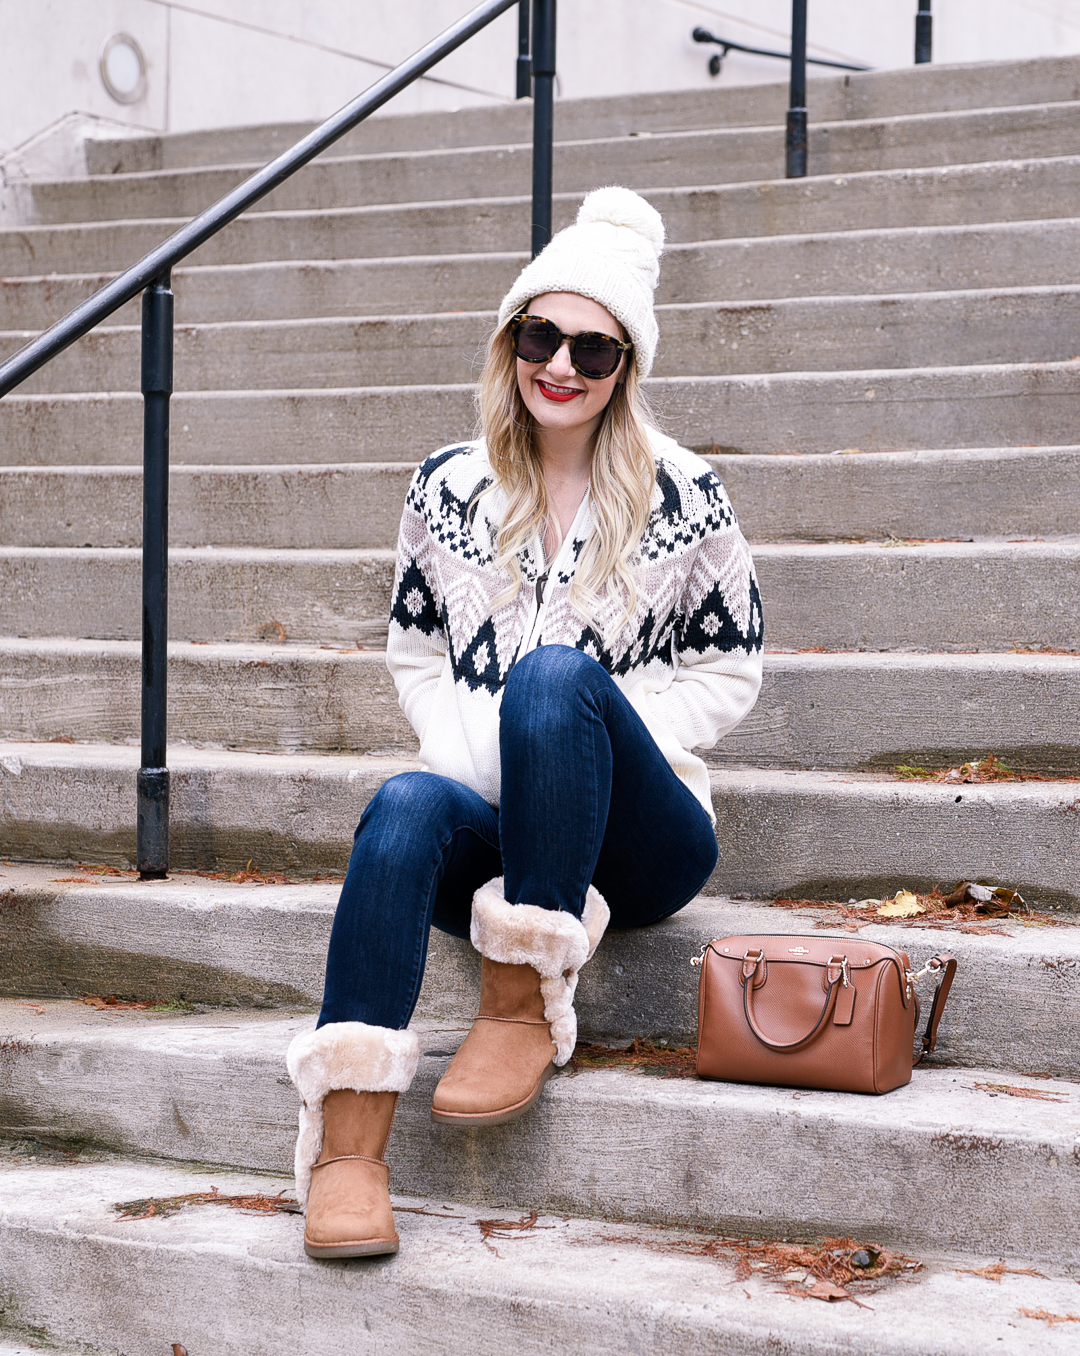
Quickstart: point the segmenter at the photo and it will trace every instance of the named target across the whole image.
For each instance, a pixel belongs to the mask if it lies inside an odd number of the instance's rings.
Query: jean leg
[[[500,871],[497,812],[472,790],[450,779],[423,771],[391,777],[373,798],[359,823],[330,938],[323,1003],[318,1025],[353,1020],[400,1030],[408,1024],[421,989],[433,912],[444,929],[467,937],[472,893]]]
[[[675,913],[697,895],[717,865],[718,851],[715,830],[702,804],[673,771],[629,702],[615,689],[619,701],[612,701],[607,726],[612,743],[614,768],[609,817],[594,875],[594,884],[611,906],[611,928],[645,927]]]
[[[612,774],[611,750],[597,693],[596,674],[610,682],[599,663],[571,646],[551,645],[531,650],[514,667],[505,686],[500,715],[501,795],[499,818],[507,901],[524,902],[581,917],[606,826]]]
[[[513,669],[503,697],[501,721],[502,789],[500,824],[507,900],[570,911],[580,918],[588,885],[594,882],[611,907],[613,927],[640,926],[671,914],[693,897],[716,866],[716,838],[705,810],[672,770],[639,716],[600,664],[580,651],[564,646],[543,646],[527,654]]]

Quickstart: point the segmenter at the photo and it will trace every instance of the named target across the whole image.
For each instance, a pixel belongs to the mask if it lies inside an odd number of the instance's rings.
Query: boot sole
[[[489,1126],[507,1123],[517,1120],[529,1111],[540,1098],[547,1081],[555,1073],[555,1066],[552,1062],[546,1068],[533,1091],[527,1099],[510,1107],[493,1112],[477,1113],[467,1113],[445,1112],[432,1107],[431,1114],[432,1121],[438,1123],[472,1126]]]
[[[399,1250],[399,1238],[350,1242],[333,1245],[317,1245],[309,1243],[305,1236],[304,1249],[307,1256],[316,1259],[327,1259],[396,1254]]]

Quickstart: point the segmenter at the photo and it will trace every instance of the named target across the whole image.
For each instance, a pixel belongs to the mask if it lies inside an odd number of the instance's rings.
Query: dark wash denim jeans
[[[529,652],[514,667],[505,687],[500,716],[501,806],[497,811],[464,784],[429,772],[405,772],[385,782],[361,818],[330,938],[324,998],[319,1024],[354,1020],[400,1030],[407,1025],[419,996],[431,926],[468,939],[473,893],[490,879],[504,874],[506,900],[581,915],[590,882],[605,896],[614,928],[640,928],[673,914],[697,894],[718,860],[715,834],[705,810],[672,770],[635,711],[600,664],[575,648],[548,645]]]

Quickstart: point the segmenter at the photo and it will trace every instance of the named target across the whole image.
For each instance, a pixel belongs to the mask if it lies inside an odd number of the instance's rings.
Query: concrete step
[[[1080,154],[1077,103],[1052,103],[1011,108],[907,115],[895,118],[814,124],[809,149],[816,174],[844,174],[880,170],[979,163],[1010,157],[1029,159]],[[354,156],[314,162],[268,195],[253,210],[319,210],[370,203],[405,203],[481,196],[496,181],[505,193],[527,193],[531,182],[532,142],[509,144],[501,136],[496,145]],[[582,192],[611,178],[636,189],[758,181],[782,176],[784,148],[781,127],[711,129],[559,142],[555,151],[554,185],[558,192]],[[27,184],[28,220],[42,225],[100,220],[193,216],[246,179],[258,164],[106,175]]]
[[[678,243],[868,230],[963,226],[978,223],[1034,222],[1080,216],[1080,156],[1059,157],[808,177],[800,180],[650,190],[646,195],[663,214],[669,242]],[[223,230],[191,256],[192,265],[244,265],[271,260],[313,261],[478,252],[523,251],[528,242],[530,199],[525,196],[488,196],[441,201],[337,208],[327,211],[265,211],[246,215]],[[0,276],[7,278],[120,270],[185,222],[186,217],[168,219],[107,221],[61,225],[31,225],[0,231]],[[556,194],[553,206],[556,227],[572,221],[583,194]],[[776,295],[773,285],[753,296]],[[1062,281],[1059,273],[1045,281]]]
[[[650,379],[646,389],[667,431],[684,445],[706,453],[823,453],[845,448],[875,451],[1071,445],[1075,434],[1074,406],[1080,363],[1070,361],[919,369]],[[175,461],[186,464],[293,465],[301,457],[314,463],[418,460],[454,440],[470,436],[476,419],[472,387],[451,385],[186,393],[173,398],[171,443]],[[0,464],[9,466],[142,464],[142,401],[136,392],[10,396],[0,403]]]
[[[824,647],[830,650],[1011,650],[1017,646],[1080,649],[1080,544],[1072,538],[1050,542],[758,544],[755,556],[769,643],[774,648]],[[393,551],[205,547],[170,552],[170,634],[177,640],[210,641],[289,640],[294,643],[369,648],[385,636],[394,563]],[[134,548],[0,547],[0,635],[135,640],[139,633],[140,552]]]
[[[1080,843],[1077,784],[1071,781],[965,785],[894,781],[878,774],[752,769],[714,770],[713,799],[722,851],[708,889],[757,897],[860,898],[894,892],[900,882],[920,891],[966,879],[992,878],[1008,882],[1032,902],[1080,907],[1074,864]],[[386,777],[417,764],[388,758],[329,755],[270,755],[179,747],[171,749],[173,865],[178,869],[242,869],[250,859],[264,869],[310,874],[345,867],[351,836],[365,803]],[[0,855],[28,860],[93,861],[127,865],[134,860],[134,786],[139,750],[127,746],[0,743]]]
[[[1007,764],[1045,775],[1072,776],[1080,772],[1080,737],[1073,716],[1080,659],[1063,655],[767,654],[762,693],[751,715],[704,757],[715,766],[893,770],[898,764],[932,767],[951,766],[992,751]],[[274,753],[325,752],[416,756],[416,740],[400,709],[383,653],[240,644],[214,645],[173,642],[170,648],[170,736],[174,742]],[[0,640],[0,740],[131,743],[138,740],[140,647],[138,641]]]
[[[82,1353],[78,1353],[72,1348],[62,1351],[51,1344],[46,1348],[39,1343],[31,1346],[19,1340],[8,1341],[0,1340],[0,1356],[41,1356],[42,1351],[52,1352],[54,1356],[85,1356],[85,1347]]]
[[[827,541],[845,537],[948,538],[1003,536],[1051,537],[1076,531],[1080,498],[1080,449],[1061,448],[993,448],[931,451],[785,455],[724,455],[709,458],[724,482],[748,539],[753,543],[791,539]]]
[[[811,74],[808,89],[809,112],[815,122],[854,118],[879,118],[906,114],[1078,100],[1080,92],[1077,58],[1065,56],[1021,61],[963,64],[836,75]],[[788,102],[787,82],[556,101],[555,132],[561,140],[685,130],[691,128],[782,125]],[[314,123],[261,125],[115,139],[97,137],[86,142],[87,166],[92,175],[270,160],[314,129]],[[518,104],[416,114],[375,116],[340,141],[327,155],[337,155],[530,141],[532,133],[532,104]]]
[[[1080,220],[1070,219],[969,226],[919,227],[721,240],[668,247],[658,293],[662,317],[666,306],[812,296],[890,295],[978,288],[1055,286],[1072,277],[1072,261],[1080,245]],[[450,311],[467,311],[477,297],[494,306],[526,256],[516,251],[524,224],[515,221],[503,240],[504,252],[491,255],[462,254],[470,243],[468,231],[449,242],[458,258],[422,257],[196,266],[177,270],[172,277],[180,324],[369,315],[382,309],[391,315],[409,315],[422,295],[427,305]],[[4,327],[15,330],[40,330],[102,287],[111,275],[93,273],[0,279],[0,316]],[[116,313],[116,323],[139,324],[138,301]],[[463,328],[479,322],[459,316]]]
[[[1075,425],[1066,411],[1074,401],[1080,362],[996,365],[820,374],[815,373],[706,378],[671,378],[655,381],[647,389],[667,428],[684,444],[711,453],[822,453],[848,448],[875,451],[1003,446],[1034,447],[1069,443]],[[708,428],[712,443],[704,440]]]
[[[407,489],[416,463],[373,463],[260,467],[171,465],[169,544],[174,548],[214,545],[290,548],[319,544],[323,548],[394,548]],[[0,542],[11,545],[141,546],[141,467],[60,467],[0,468]],[[1061,463],[1061,475],[1067,478],[1072,461],[1066,454]],[[1080,452],[1077,448],[1077,470],[1080,475]]]
[[[398,1198],[402,1252],[390,1262],[321,1267],[302,1256],[302,1220],[293,1214],[253,1216],[235,1210],[190,1208],[176,1216],[137,1221],[117,1218],[115,1203],[218,1189],[224,1194],[290,1191],[287,1178],[119,1162],[16,1166],[3,1172],[0,1274],[16,1315],[61,1340],[100,1342],[148,1356],[176,1336],[192,1352],[247,1356],[254,1344],[266,1356],[333,1356],[344,1350],[479,1356],[585,1349],[609,1356],[631,1350],[644,1333],[649,1348],[680,1356],[707,1350],[758,1353],[781,1346],[793,1356],[821,1356],[868,1343],[885,1356],[912,1356],[925,1351],[927,1328],[957,1356],[980,1356],[1001,1341],[1020,1356],[1069,1352],[1075,1334],[1023,1314],[1064,1314],[1075,1301],[1075,1279],[1006,1274],[999,1286],[956,1269],[985,1266],[986,1254],[934,1258],[923,1271],[874,1292],[871,1306],[798,1302],[755,1274],[744,1283],[733,1264],[698,1254],[701,1237],[570,1217],[563,1210],[537,1218],[535,1230],[485,1248],[477,1208],[449,1206],[447,1198]]]
[[[1080,294],[1080,285],[934,292],[876,297],[829,297],[723,304],[710,302],[662,307],[655,377],[903,368],[1070,360],[1078,342],[1070,327]],[[175,328],[175,382],[178,390],[279,389],[287,385],[317,388],[413,384],[419,375],[439,385],[475,380],[482,368],[487,338],[496,323],[494,312],[472,314],[225,322]],[[138,389],[141,333],[138,326],[98,328],[36,373],[20,387],[24,394]],[[17,351],[34,337],[31,331],[0,332],[0,361]]]
[[[64,878],[69,868],[0,864],[0,993],[12,1001],[0,1004],[3,1028],[22,1040],[60,1020],[48,1001],[90,993],[231,1009],[222,1019],[244,1025],[239,1013],[316,1007],[321,1003],[327,946],[340,884],[238,885],[175,873],[166,881],[143,883],[131,876]],[[858,936],[906,951],[917,969],[942,949],[957,956],[959,970],[940,1031],[935,1063],[960,1067],[983,1065],[1025,1073],[1076,1077],[1080,1070],[1080,927],[995,919],[990,929],[946,930],[881,924],[862,927]],[[610,931],[582,976],[576,1002],[582,1039],[617,1042],[644,1034],[682,1046],[696,1042],[698,976],[688,962],[708,939],[765,932],[821,936],[821,928],[848,939],[827,906],[799,911],[714,896],[699,898],[648,931]],[[433,930],[416,1020],[463,1030],[475,1016],[479,981],[478,958],[469,943]],[[107,1029],[130,1020],[125,1010],[98,1017],[82,1010],[82,1028]],[[43,1026],[32,1005],[46,1004],[51,1015]],[[154,1012],[146,1034],[164,1017]],[[101,1093],[117,1100],[108,1084]]]
[[[1059,447],[798,455],[728,455],[708,458],[726,485],[751,542],[816,541],[863,539],[1054,536],[1076,532],[1080,494],[1080,447]],[[319,465],[241,466],[172,465],[170,481],[170,543],[174,548],[213,545],[291,548],[318,544],[324,548],[393,547],[413,463],[391,462]],[[133,466],[0,467],[0,543],[15,546],[140,546],[142,471]]]
[[[882,1098],[688,1080],[659,1081],[628,1070],[586,1071],[555,1078],[536,1112],[515,1126],[487,1132],[479,1155],[478,1133],[432,1125],[429,1113],[432,1092],[462,1032],[419,1028],[426,1051],[414,1086],[401,1098],[392,1141],[394,1186],[410,1196],[465,1197],[478,1206],[515,1206],[733,1233],[864,1236],[898,1247],[972,1248],[1070,1265],[1080,1262],[1080,1173],[1071,1151],[1080,1130],[1080,1092],[1074,1082],[1021,1079],[1020,1087],[1042,1093],[1046,1100],[989,1095],[984,1086],[1006,1081],[998,1069],[919,1069],[910,1084]],[[288,1174],[296,1135],[296,1094],[284,1073],[286,1044],[314,1019],[260,1020],[233,1016],[108,1022],[79,1012],[80,1004],[53,1005],[42,1021],[3,1002],[14,1036],[28,1048],[15,1056],[0,1111],[0,1131],[12,1137]],[[611,1155],[611,1144],[652,1143],[655,1161],[645,1182],[634,1156]],[[783,1170],[762,1176],[762,1158],[775,1165],[798,1162],[797,1183]],[[875,1193],[864,1193],[868,1170],[875,1163]]]
[[[724,89],[669,91],[637,95],[555,101],[555,134],[559,141],[640,135],[704,128],[782,124],[786,108],[786,85],[775,84]],[[315,129],[315,123],[277,123],[144,136],[91,138],[86,143],[87,170],[90,175],[122,174],[269,161]],[[346,135],[319,158],[326,160],[362,154],[395,153],[531,142],[533,123],[532,102],[423,113],[375,115]],[[811,87],[820,109],[835,106],[840,118],[842,79],[826,78]],[[1066,95],[1068,86],[1056,85]]]

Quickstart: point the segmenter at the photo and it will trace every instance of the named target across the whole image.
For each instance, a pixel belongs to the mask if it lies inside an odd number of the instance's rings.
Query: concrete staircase
[[[137,1222],[116,1217],[115,1202],[209,1190],[275,1192],[287,1186],[296,1103],[281,1056],[316,1004],[337,885],[303,879],[342,870],[360,810],[382,780],[416,757],[381,656],[398,513],[415,461],[473,427],[470,384],[496,303],[526,257],[527,108],[372,121],[177,269],[177,395],[173,405],[171,718],[175,877],[155,885],[45,863],[131,865],[137,749],[140,412],[137,313],[130,307],[0,403],[0,956],[0,1330],[15,1343],[147,1356],[180,1342],[191,1355],[545,1351],[1050,1352],[1075,1349],[1080,1210],[1080,902],[1080,730],[1074,717],[1080,645],[1080,348],[1074,263],[1080,238],[1080,58],[857,75],[812,84],[811,179],[782,180],[781,86],[560,104],[556,221],[569,221],[586,189],[615,179],[645,191],[666,216],[671,242],[661,277],[661,350],[650,392],[670,432],[711,459],[728,487],[759,564],[769,650],[759,707],[711,756],[721,857],[705,896],[647,935],[611,935],[582,978],[580,1013],[587,1039],[693,1041],[695,972],[686,963],[704,939],[742,930],[808,932],[824,914],[770,909],[775,894],[838,899],[991,876],[1062,915],[1053,929],[1006,922],[990,935],[870,926],[861,935],[908,948],[917,963],[945,945],[962,963],[935,1064],[885,1099],[647,1078],[622,1069],[558,1077],[530,1120],[482,1134],[431,1126],[425,1099],[475,1009],[476,959],[468,946],[437,935],[417,1020],[425,1056],[392,1144],[404,1252],[387,1264],[314,1264],[301,1258],[299,1219],[203,1207]],[[21,187],[24,225],[0,232],[0,354],[6,354],[305,129],[273,127],[87,144],[87,176]],[[715,1232],[763,1237],[847,1236],[900,1249],[927,1265],[854,1304],[809,1304],[693,1249]],[[896,780],[897,764],[942,765],[991,752],[1044,779],[962,787]],[[477,1219],[535,1210],[537,1227],[489,1249]],[[97,1011],[74,1000],[87,991],[169,1003],[172,1009]],[[182,873],[234,872],[249,862],[300,883],[259,886]],[[994,1280],[970,1273],[1001,1256],[1012,1269]]]

